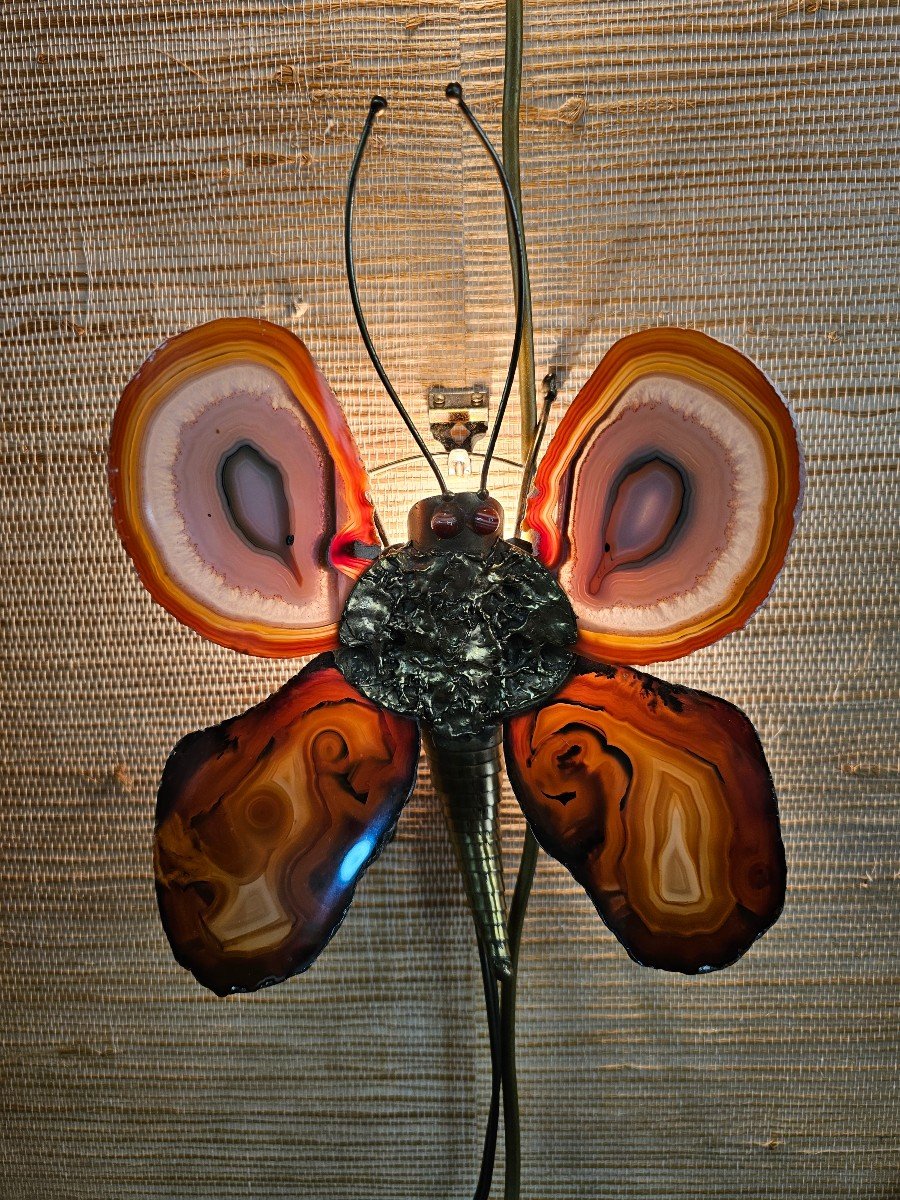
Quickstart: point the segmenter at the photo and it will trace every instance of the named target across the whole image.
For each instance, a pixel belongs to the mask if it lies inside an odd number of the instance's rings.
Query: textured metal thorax
[[[570,602],[527,544],[502,539],[503,511],[490,496],[474,492],[428,498],[415,504],[409,514],[409,543],[386,549],[362,576],[347,601],[341,622],[338,664],[345,676],[366,696],[390,710],[421,721],[433,782],[448,826],[479,937],[498,979],[508,978],[511,968],[499,843],[500,723],[510,714],[532,707],[558,689],[571,672],[576,626]]]
[[[341,622],[337,661],[344,674],[365,695],[392,711],[417,718],[439,738],[477,736],[509,715],[533,706],[563,683],[571,669],[576,626],[570,603],[550,573],[535,559],[528,544],[502,540],[503,513],[499,503],[484,494],[473,492],[428,498],[415,504],[409,514],[410,542],[386,549],[362,576],[347,601]]]

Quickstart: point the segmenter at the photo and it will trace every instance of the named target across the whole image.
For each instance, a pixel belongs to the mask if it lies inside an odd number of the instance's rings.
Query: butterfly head
[[[438,554],[453,553],[486,554],[502,536],[504,513],[499,503],[484,492],[462,492],[426,498],[416,503],[409,512],[408,529],[410,541],[418,548]]]

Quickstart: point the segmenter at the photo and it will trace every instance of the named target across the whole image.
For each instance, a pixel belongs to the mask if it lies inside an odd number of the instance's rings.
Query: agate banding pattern
[[[603,919],[636,961],[648,966],[692,974],[730,965],[775,921],[783,906],[786,874],[774,789],[759,740],[749,720],[735,707],[716,697],[670,685],[628,668],[603,667],[581,660],[578,672],[546,705],[506,723],[505,759],[513,789],[541,845],[581,882]]]
[[[579,646],[585,653],[612,661],[641,663],[681,656],[742,626],[767,595],[785,557],[802,491],[802,466],[794,427],[784,403],[763,373],[736,351],[695,331],[662,328],[624,338],[611,349],[565,415],[538,471],[527,513],[541,560],[557,573],[579,619]]]
[[[155,598],[186,624],[223,645],[261,655],[293,656],[336,645],[336,626],[346,595],[369,560],[359,549],[377,543],[364,473],[340,407],[302,343],[286,330],[257,320],[222,320],[194,329],[166,343],[150,357],[126,389],[116,414],[111,441],[109,475],[117,527],[142,579]]]
[[[323,655],[267,700],[238,717],[183,739],[170,756],[159,788],[155,850],[157,893],[162,921],[177,961],[217,994],[252,990],[280,981],[307,968],[333,936],[351,902],[358,879],[388,839],[415,780],[420,741],[415,723],[385,712],[361,696],[334,667],[331,655]]]

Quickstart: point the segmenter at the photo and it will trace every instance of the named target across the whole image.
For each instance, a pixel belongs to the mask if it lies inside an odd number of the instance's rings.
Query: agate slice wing
[[[154,352],[125,390],[115,417],[110,447],[109,474],[116,524],[142,579],[155,598],[183,622],[213,640],[236,649],[264,656],[296,656],[336,645],[336,623],[350,588],[367,564],[367,548],[377,544],[365,474],[338,403],[305,347],[291,332],[259,320],[218,320],[176,337]]]
[[[541,560],[557,573],[579,620],[579,647],[589,656],[620,663],[642,663],[679,657],[742,626],[768,594],[784,561],[800,502],[804,470],[791,415],[769,380],[745,356],[703,334],[683,329],[655,329],[624,338],[611,349],[565,415],[538,470],[527,514]]]
[[[785,895],[785,863],[774,791],[760,743],[751,723],[738,709],[713,696],[670,685],[628,668],[604,667],[581,660],[577,674],[544,706],[508,721],[504,743],[507,768],[516,796],[541,845],[568,869],[587,892],[601,916],[635,960],[644,965],[691,974],[725,967],[736,959],[779,917]]]
[[[363,698],[334,667],[331,655],[322,655],[268,700],[234,719],[181,740],[168,760],[158,794],[155,851],[157,894],[163,924],[177,960],[217,994],[255,990],[307,969],[336,931],[352,899],[357,881],[392,833],[396,820],[414,785],[419,749],[417,724],[387,713]]]

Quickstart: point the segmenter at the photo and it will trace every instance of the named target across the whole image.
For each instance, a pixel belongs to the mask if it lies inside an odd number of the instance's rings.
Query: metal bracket
[[[448,453],[448,465],[451,475],[467,475],[471,473],[471,455],[474,442],[487,431],[489,412],[489,391],[485,385],[476,384],[466,387],[447,387],[432,385],[428,390],[428,410],[430,427],[433,436]]]

